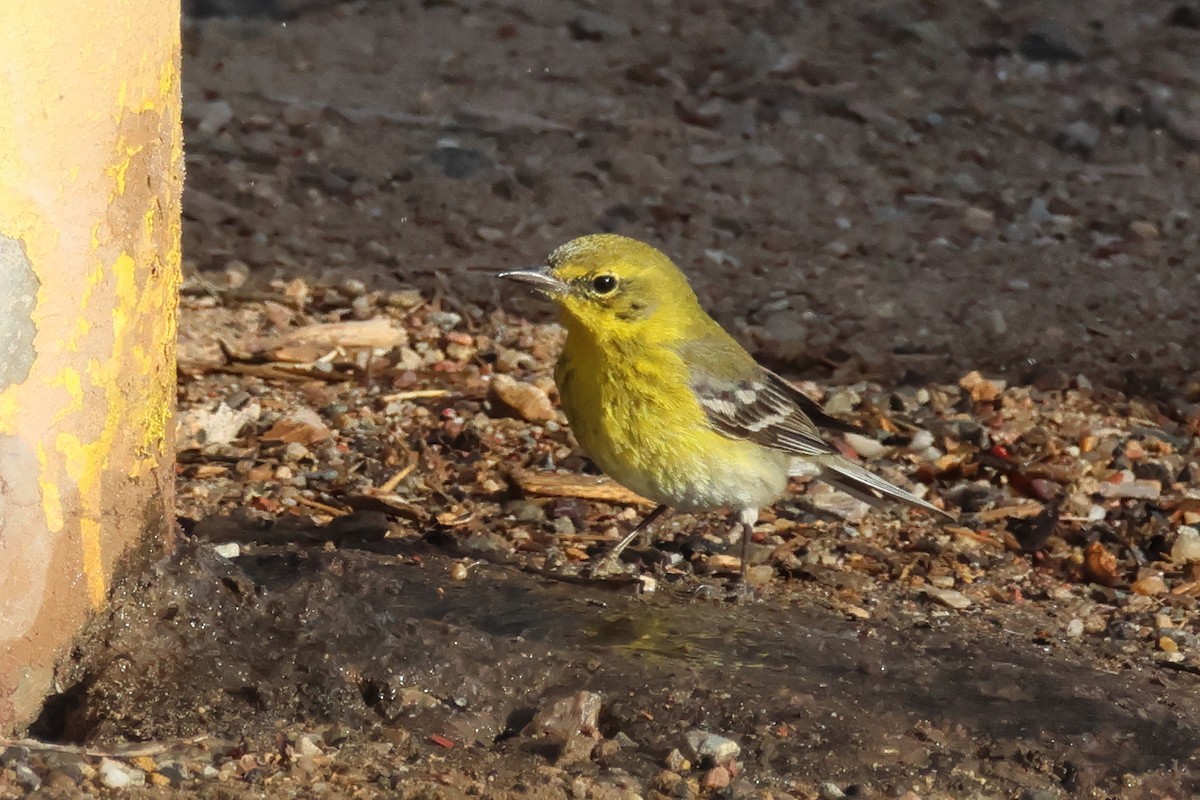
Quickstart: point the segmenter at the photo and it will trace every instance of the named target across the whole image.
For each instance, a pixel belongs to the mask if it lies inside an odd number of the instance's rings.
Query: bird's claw
[[[594,562],[587,572],[587,576],[594,579],[602,579],[620,576],[624,577],[630,574],[629,566],[611,554],[606,554]]]
[[[729,586],[725,597],[732,603],[736,605],[747,604],[758,600],[758,596],[753,586],[743,576],[736,580]]]

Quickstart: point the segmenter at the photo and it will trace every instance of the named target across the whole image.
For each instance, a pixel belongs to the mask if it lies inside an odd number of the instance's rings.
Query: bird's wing
[[[825,414],[817,404],[781,377],[759,365],[735,342],[718,339],[699,340],[684,347],[682,354],[688,365],[691,386],[712,427],[730,438],[746,440],[799,456],[818,456],[837,452],[821,435],[820,428],[845,432],[862,432],[857,428]]]
[[[906,503],[952,519],[951,515],[907,491],[893,485],[840,455],[821,435],[820,428],[848,432],[863,432],[857,428],[825,414],[819,405],[776,374],[760,366],[734,341],[721,333],[692,340],[679,350],[688,366],[691,386],[713,429],[731,438],[745,440],[796,456],[818,468],[820,479],[872,505],[888,500]]]

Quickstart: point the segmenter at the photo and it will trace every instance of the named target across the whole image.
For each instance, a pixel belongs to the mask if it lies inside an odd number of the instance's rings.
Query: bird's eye
[[[601,275],[596,277],[592,281],[592,288],[598,294],[607,294],[613,291],[617,285],[617,279],[611,275]]]

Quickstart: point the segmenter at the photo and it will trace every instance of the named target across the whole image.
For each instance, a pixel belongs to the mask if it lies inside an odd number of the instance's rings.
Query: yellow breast
[[[571,335],[556,368],[556,379],[563,408],[578,443],[606,474],[630,489],[654,501],[683,510],[702,511],[725,507],[760,507],[770,503],[786,489],[788,457],[750,442],[728,438],[709,427],[704,410],[690,389],[687,364],[671,349],[608,341],[600,348],[589,337]]]

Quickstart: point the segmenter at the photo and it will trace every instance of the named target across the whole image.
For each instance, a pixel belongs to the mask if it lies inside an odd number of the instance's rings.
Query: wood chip
[[[575,474],[535,473],[523,470],[513,470],[509,474],[523,492],[533,495],[553,497],[573,497],[610,503],[651,507],[657,504],[621,486],[607,477],[599,476],[587,476]]]
[[[1038,503],[1028,503],[1019,505],[1009,506],[981,511],[974,515],[975,519],[983,523],[987,523],[1010,518],[1026,518],[1035,516],[1043,511],[1043,505]]]
[[[983,545],[999,549],[1005,549],[1005,543],[1002,541],[984,533],[977,532],[969,528],[958,526],[948,525],[943,527],[944,531],[961,538]]]
[[[304,355],[315,349],[326,350],[333,348],[368,348],[385,350],[408,344],[408,332],[391,318],[379,316],[366,320],[351,320],[329,323],[316,323],[302,326],[289,331],[266,345],[263,349],[267,351],[281,350],[278,360],[317,360],[313,357]]]

